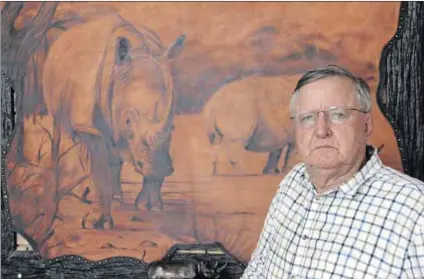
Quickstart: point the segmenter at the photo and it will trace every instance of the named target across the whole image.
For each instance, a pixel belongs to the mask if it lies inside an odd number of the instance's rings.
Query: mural
[[[15,3],[2,3],[2,67],[12,79],[17,93],[18,125],[6,159],[8,195],[13,227],[46,259],[72,254],[95,260],[116,256],[130,256],[150,262],[161,258],[171,246],[177,243],[209,243],[217,241],[240,260],[247,262],[255,246],[270,202],[283,176],[298,162],[288,108],[291,94],[297,81],[305,70],[328,64],[338,64],[349,69],[369,82],[373,94],[375,130],[369,143],[379,147],[383,161],[394,168],[401,169],[401,162],[393,131],[374,102],[378,76],[377,66],[382,48],[396,31],[399,3],[361,2],[342,3],[206,2],[167,3],[143,2],[95,2]],[[11,51],[18,45],[22,52]]]

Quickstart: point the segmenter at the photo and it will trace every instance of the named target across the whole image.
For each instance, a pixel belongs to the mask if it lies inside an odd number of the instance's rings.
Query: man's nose
[[[325,138],[329,136],[331,136],[332,133],[330,120],[328,116],[323,112],[320,112],[317,116],[317,121],[315,125],[315,133],[316,137],[321,138]]]

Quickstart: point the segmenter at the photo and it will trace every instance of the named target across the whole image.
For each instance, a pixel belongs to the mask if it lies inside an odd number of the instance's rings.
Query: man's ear
[[[365,133],[368,139],[371,135],[373,130],[373,121],[371,112],[366,115],[365,124]]]

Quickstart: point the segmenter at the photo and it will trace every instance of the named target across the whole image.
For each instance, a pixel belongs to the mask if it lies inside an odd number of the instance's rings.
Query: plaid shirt
[[[310,181],[304,164],[298,164],[289,172],[280,184],[277,193],[272,202],[256,249],[253,254],[250,262],[241,279],[289,278],[424,278],[424,183],[383,165],[375,149],[371,150],[366,165],[346,183],[331,191],[318,195]]]

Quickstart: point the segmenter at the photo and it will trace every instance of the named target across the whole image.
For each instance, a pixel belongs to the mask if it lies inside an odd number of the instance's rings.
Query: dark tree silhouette
[[[398,32],[390,42],[384,47],[380,63],[380,82],[377,97],[378,104],[394,129],[400,151],[404,172],[411,176],[424,181],[424,2],[402,2],[398,28]]]

